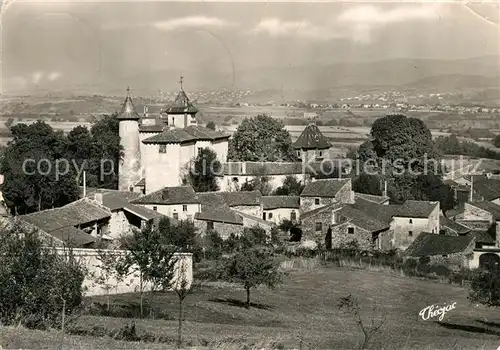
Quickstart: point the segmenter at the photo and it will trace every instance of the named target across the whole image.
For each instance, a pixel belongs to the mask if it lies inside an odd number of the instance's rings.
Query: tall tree
[[[221,174],[221,164],[217,158],[217,154],[212,150],[208,148],[202,148],[199,152],[195,159],[192,162],[189,168],[187,176],[187,182],[189,182],[196,192],[202,192],[217,191],[219,188],[217,181],[218,174]]]
[[[206,125],[207,128],[214,130],[216,129],[216,126],[214,122],[213,121],[209,121]]]
[[[354,179],[352,185],[355,192],[373,195],[382,195],[380,178],[378,175],[374,175],[363,173],[361,173],[358,177]]]
[[[282,122],[270,116],[264,114],[260,114],[252,118],[245,118],[234,133],[229,146],[229,158],[233,161],[296,161],[297,159],[292,146],[291,136],[284,126]]]
[[[495,147],[500,148],[500,135],[497,135],[493,140],[493,144]]]
[[[300,195],[305,186],[305,185],[298,181],[295,176],[291,175],[288,175],[284,180],[282,186],[278,187],[274,192],[273,194],[275,195],[298,196]]]

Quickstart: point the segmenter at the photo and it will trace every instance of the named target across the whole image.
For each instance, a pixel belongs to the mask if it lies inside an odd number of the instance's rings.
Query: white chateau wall
[[[130,186],[135,184],[141,177],[140,168],[141,170],[140,153],[140,146],[138,121],[128,120],[123,120],[119,122],[119,133],[121,140],[120,142],[123,147],[124,156],[122,161],[120,161],[119,168],[119,190],[128,190]]]
[[[180,144],[168,144],[166,153],[159,153],[159,144],[147,144],[145,148],[145,162],[146,175],[145,179],[146,183],[146,194],[148,194],[158,190],[164,187],[172,187],[181,185],[180,147]]]

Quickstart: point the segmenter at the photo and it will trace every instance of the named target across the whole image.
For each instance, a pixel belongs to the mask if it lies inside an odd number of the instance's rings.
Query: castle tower
[[[120,162],[119,167],[119,190],[129,191],[141,178],[140,146],[139,131],[139,124],[140,116],[135,110],[130,94],[130,88],[127,88],[127,95],[123,104],[120,114],[118,114],[120,143],[123,148],[123,158]]]
[[[183,79],[182,75],[179,82],[180,84],[180,90],[177,96],[174,101],[171,105],[166,107],[164,112],[162,114],[162,118],[165,125],[168,129],[180,128],[184,128],[197,125],[196,115],[198,111],[190,101],[187,95],[183,89]]]
[[[312,123],[307,126],[299,137],[293,145],[294,148],[297,153],[297,157],[301,159],[305,163],[312,161],[322,161],[326,155],[327,151],[331,148],[331,145],[321,132],[318,127],[315,123]]]

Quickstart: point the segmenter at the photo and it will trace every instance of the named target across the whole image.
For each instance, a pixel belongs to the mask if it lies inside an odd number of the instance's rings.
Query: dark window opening
[[[319,198],[315,198],[315,205],[319,205],[320,203],[320,199]]]
[[[348,233],[350,234],[354,234],[355,229],[353,228],[355,227],[348,227]]]
[[[207,222],[207,230],[214,230],[214,223],[212,222]]]
[[[272,219],[273,215],[272,213],[269,213],[268,218],[271,219]]]
[[[173,213],[173,217],[176,221],[177,219],[178,221],[179,217],[178,213]]]
[[[182,206],[183,212],[187,212],[187,205],[184,205]]]
[[[153,210],[156,211],[157,211],[157,206],[153,206]]]
[[[322,231],[322,222],[316,222],[315,229],[315,231]]]
[[[411,238],[413,236],[413,232],[411,231],[408,232],[408,233]]]

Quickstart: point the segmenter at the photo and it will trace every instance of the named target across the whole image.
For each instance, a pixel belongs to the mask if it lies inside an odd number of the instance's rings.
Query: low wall
[[[72,251],[77,261],[81,262],[87,268],[88,272],[83,284],[86,296],[129,293],[140,291],[141,282],[140,273],[136,272],[132,273],[122,281],[119,281],[114,277],[107,278],[101,267],[102,263],[99,259],[99,251],[95,249],[73,249]],[[176,261],[174,268],[174,276],[172,282],[173,288],[178,287],[184,280],[188,287],[191,286],[193,280],[192,257],[192,253],[177,253],[173,256]],[[102,251],[119,257],[124,255],[127,251],[117,250],[102,250]],[[55,248],[57,252],[62,255],[68,252],[63,248]],[[96,283],[96,277],[100,277],[107,282],[102,284]],[[150,285],[144,284],[143,290],[150,291]],[[109,291],[105,290],[110,287]],[[133,271],[134,267],[130,269]]]

